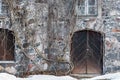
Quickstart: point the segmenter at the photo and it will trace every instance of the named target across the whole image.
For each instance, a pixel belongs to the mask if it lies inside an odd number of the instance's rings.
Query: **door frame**
[[[70,71],[72,72],[74,68],[74,64],[72,58],[73,60],[73,56],[71,56],[73,54],[72,50],[73,52],[72,43],[72,39],[75,33],[82,31],[86,31],[85,30],[96,32],[101,34],[103,38],[103,47],[102,45],[103,48],[102,53],[103,51],[102,55],[102,59],[101,72],[100,74],[103,74],[103,70],[104,62],[105,48],[105,33],[101,31],[98,31],[90,29],[83,29],[81,30],[75,31],[72,36],[71,39],[70,50],[70,60],[73,65],[73,69]],[[75,72],[75,74],[76,74],[76,73]],[[90,72],[90,74],[91,74],[91,73]]]

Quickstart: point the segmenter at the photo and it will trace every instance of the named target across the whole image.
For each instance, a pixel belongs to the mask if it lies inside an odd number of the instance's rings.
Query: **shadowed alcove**
[[[0,61],[13,61],[14,59],[14,52],[15,44],[14,46],[15,42],[14,32],[7,29],[4,29],[0,28]]]

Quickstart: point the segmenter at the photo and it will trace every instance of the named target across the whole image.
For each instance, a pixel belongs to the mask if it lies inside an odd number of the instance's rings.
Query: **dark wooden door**
[[[74,73],[89,74],[100,74],[102,73],[103,59],[103,35],[99,32],[94,31],[90,30],[83,30],[81,31],[75,32],[72,38],[71,53],[71,58],[74,65],[74,68],[72,72]]]

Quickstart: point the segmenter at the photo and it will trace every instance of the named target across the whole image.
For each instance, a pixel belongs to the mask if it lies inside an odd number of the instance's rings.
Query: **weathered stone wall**
[[[115,1],[111,0],[103,0],[102,6],[103,14],[102,13],[103,24],[105,28],[105,49],[104,64],[104,73],[105,73],[120,71],[120,66],[119,61],[120,63],[120,58],[119,54],[120,56],[120,49],[119,51],[120,47],[119,43],[120,45],[119,37],[120,31],[119,33],[120,26],[119,22],[120,16],[120,4],[119,6],[120,1],[118,0]]]
[[[66,62],[70,62],[71,39],[72,35],[75,31],[78,31],[84,29],[91,29],[96,31],[100,31],[100,32],[105,34],[104,45],[104,55],[103,60],[104,58],[103,67],[103,73],[114,72],[119,71],[120,69],[120,39],[120,32],[119,28],[120,24],[119,25],[120,18],[120,14],[119,16],[120,11],[119,0],[101,0],[97,3],[99,4],[98,9],[99,7],[98,16],[96,17],[80,17],[75,14],[75,9],[74,0],[53,0],[36,2],[35,0],[21,0],[21,2],[15,3],[14,4],[14,8],[18,8],[16,12],[19,12],[19,15],[10,15],[14,17],[14,19],[11,19],[12,21],[12,25],[7,25],[11,22],[9,17],[5,19],[6,28],[14,31],[17,35],[15,45],[15,55],[16,55],[15,59],[16,59],[15,63],[10,63],[6,64],[2,63],[0,67],[0,71],[5,71],[13,74],[17,74],[17,75],[23,72],[36,71],[45,71],[45,70],[49,71],[62,70],[66,70],[70,69],[70,66]],[[57,62],[59,61],[64,61],[62,62]],[[51,61],[48,60],[53,60]]]
[[[119,39],[120,29],[119,31],[120,27],[119,29],[120,23],[119,25],[120,13],[119,15],[120,11],[119,0],[114,1],[112,0],[100,0],[98,4],[100,4],[97,6],[101,7],[101,11],[98,11],[101,13],[98,13],[98,17],[90,17],[92,18],[87,17],[83,18],[79,18],[77,21],[76,28],[77,26],[76,30],[79,30],[87,28],[90,29],[97,31],[99,31],[105,34],[104,45],[105,50],[104,48],[104,52],[105,51],[103,58],[104,59],[103,62],[103,73],[107,73],[119,71],[120,69],[120,64],[119,66],[120,59],[119,54],[120,56],[119,50],[120,48],[119,43],[120,45]]]

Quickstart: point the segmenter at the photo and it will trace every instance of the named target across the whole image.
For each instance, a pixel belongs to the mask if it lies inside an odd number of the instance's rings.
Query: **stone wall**
[[[120,24],[119,25],[120,18],[120,14],[119,16],[120,11],[120,7],[119,5],[120,1],[118,0],[112,1],[114,0],[100,0],[98,4],[99,4],[98,8],[99,8],[98,16],[96,17],[79,17],[75,14],[75,9],[74,0],[53,0],[36,2],[35,0],[21,0],[21,2],[15,2],[13,6],[15,8],[17,8],[16,12],[11,12],[11,16],[13,16],[13,20],[12,18],[10,22],[10,17],[5,18],[6,25],[4,28],[10,29],[16,33],[15,52],[16,58],[15,56],[16,61],[13,63],[1,63],[0,69],[1,71],[5,71],[10,73],[19,75],[23,72],[36,71],[46,71],[65,70],[69,70],[70,66],[65,62],[71,62],[70,60],[71,40],[72,34],[77,31],[84,29],[91,29],[96,31],[100,31],[100,32],[105,34],[104,45],[105,51],[103,59],[104,59],[103,66],[103,73],[116,72],[120,70],[120,56],[119,52],[120,48],[120,32],[119,28]],[[12,26],[7,24],[12,22]],[[19,15],[14,14],[14,16],[13,13],[19,13]]]

